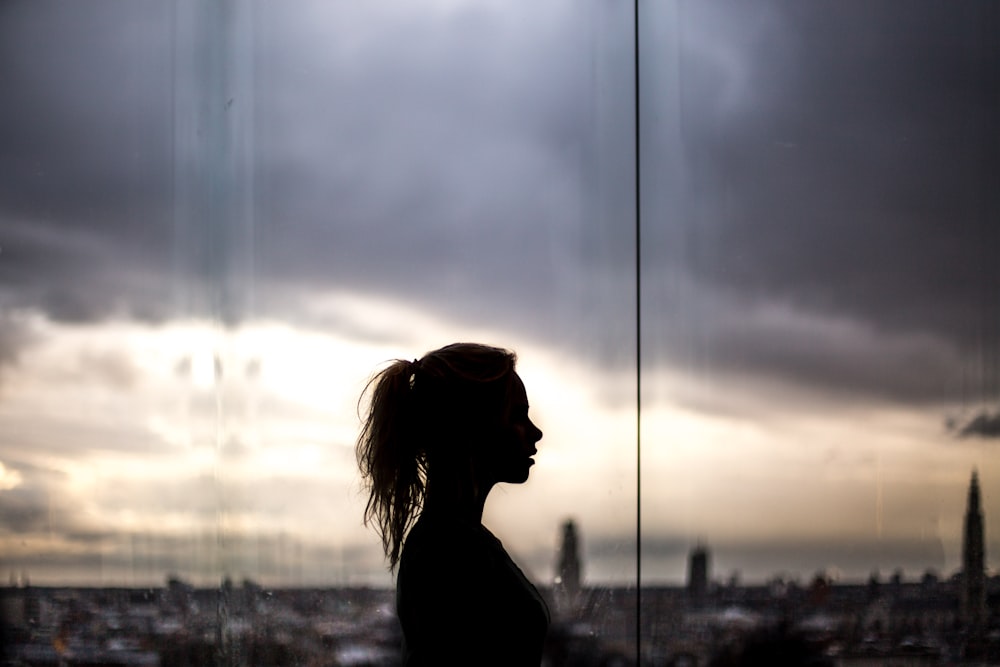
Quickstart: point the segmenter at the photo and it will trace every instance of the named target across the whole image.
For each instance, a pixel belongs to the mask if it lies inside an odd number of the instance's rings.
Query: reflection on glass
[[[0,10],[0,82],[11,91],[0,111],[0,139],[11,151],[0,163],[0,317],[0,566],[11,578],[3,593],[4,630],[19,660],[129,659],[145,664],[392,663],[399,640],[389,574],[372,534],[362,526],[363,498],[356,473],[357,399],[373,367],[458,340],[484,341],[516,350],[536,421],[546,432],[529,485],[494,493],[485,521],[547,596],[560,596],[556,650],[570,657],[632,652],[635,589],[634,202],[631,9],[603,3],[305,2],[292,9],[272,3],[182,1],[171,5],[9,3]]]
[[[770,663],[779,648],[834,665],[906,658],[963,665],[997,655],[986,606],[1000,589],[982,570],[996,560],[1000,504],[987,492],[1000,478],[992,443],[997,436],[998,212],[998,17],[993,5],[861,3],[641,3],[643,418],[642,424],[643,652],[655,664]]]

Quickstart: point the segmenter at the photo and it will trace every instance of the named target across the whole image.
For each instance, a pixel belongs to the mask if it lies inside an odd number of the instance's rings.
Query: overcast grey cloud
[[[4,5],[2,83],[16,94],[3,110],[2,275],[6,304],[37,306],[59,319],[98,318],[116,314],[162,319],[188,307],[227,319],[261,313],[304,318],[294,304],[313,291],[346,286],[363,293],[395,295],[456,318],[495,323],[555,342],[587,325],[595,330],[574,343],[620,350],[630,340],[632,256],[630,35],[608,9],[560,4],[531,11],[468,7],[452,13],[304,4],[296,13],[260,4],[242,17],[255,22],[254,44],[201,44],[183,29],[187,15],[150,4],[66,6],[17,2]],[[940,369],[972,354],[996,355],[991,311],[1000,279],[989,250],[997,241],[998,44],[989,7],[924,2],[902,15],[888,4],[797,6],[773,1],[750,12],[735,5],[674,4],[678,50],[651,51],[648,69],[656,74],[659,58],[676,57],[680,89],[644,82],[647,111],[672,108],[681,148],[662,147],[655,117],[646,128],[649,201],[643,238],[651,357],[684,358],[696,347],[722,370],[774,372],[797,381],[899,396],[947,398],[955,383]],[[775,301],[813,318],[845,319],[892,342],[913,335],[939,338],[940,356],[901,359],[878,378],[823,360],[867,344],[861,338],[803,355],[730,323]],[[228,115],[252,126],[234,159],[250,163],[252,226],[206,217],[176,221],[178,192],[204,196],[205,153],[184,157],[185,118],[208,123]],[[235,53],[248,60],[215,91],[204,68]],[[941,391],[907,391],[915,363]],[[690,285],[680,298],[671,286],[676,279]],[[601,311],[604,331],[587,313]],[[657,176],[676,177],[658,189]]]
[[[665,5],[652,36],[677,38],[681,45],[662,60],[647,57],[646,111],[652,136],[644,176],[647,265],[682,268],[648,274],[646,309],[652,338],[673,340],[651,354],[686,356],[725,369],[727,357],[744,371],[787,376],[805,384],[912,400],[955,400],[962,391],[996,400],[996,305],[1000,291],[1000,269],[993,256],[1000,227],[998,68],[1000,49],[995,8],[983,2],[956,6],[922,1],[901,10],[895,3],[850,4],[766,2],[744,7],[731,3]],[[778,306],[813,321],[828,321],[827,335],[811,336],[790,317],[791,328],[754,336],[755,313]],[[877,348],[899,344],[901,348],[879,356],[877,373],[871,365]],[[917,337],[925,353],[905,353]],[[672,33],[661,25],[673,20]]]
[[[0,112],[0,244],[0,286],[5,307],[39,307],[58,320],[90,320],[116,314],[150,316],[163,313],[169,302],[163,289],[170,266],[170,101],[167,17],[148,2],[126,6],[9,2],[0,7],[0,82],[9,101]]]
[[[2,382],[5,367],[16,363],[19,355],[24,348],[30,345],[34,337],[30,326],[20,318],[4,312],[0,314],[0,382]]]
[[[324,309],[312,302],[331,291],[393,302],[450,322],[474,325],[584,358],[608,386],[608,369],[635,368],[635,189],[630,2],[475,3],[436,7],[394,3],[84,3],[7,0],[0,7],[0,327],[0,381],[41,333],[30,323],[34,312],[63,324],[132,319],[155,325],[196,315],[234,326],[262,318],[364,340],[386,339],[386,327],[348,310]],[[942,414],[963,401],[974,414],[952,430],[963,435],[995,436],[995,412],[978,407],[997,400],[1000,209],[1000,11],[990,2],[850,3],[765,0],[757,3],[644,2],[641,117],[643,367],[683,381],[764,394],[776,383],[817,393],[833,403],[890,402]],[[128,456],[144,446],[152,459],[169,455],[170,445],[145,424],[84,423],[57,414],[34,430],[28,417],[4,414],[5,449],[55,457]],[[25,480],[0,494],[0,519],[9,531],[43,530],[54,500],[64,523],[46,525],[68,539],[103,533],[62,506],[58,482],[4,459]],[[60,376],[37,378],[66,386],[85,378],[111,397],[143,388],[141,358],[96,346],[66,359]],[[212,508],[213,490],[201,479],[157,487],[170,502]],[[213,416],[216,396],[191,390],[191,359],[183,356],[175,378],[196,418]],[[940,563],[939,545],[900,541],[883,556]],[[694,387],[685,408],[722,416],[726,392]],[[248,444],[234,436],[219,446],[229,462],[247,459]],[[595,555],[630,549],[619,537],[594,536]],[[307,420],[301,407],[262,403],[272,417]],[[689,536],[648,536],[665,542],[660,556],[680,553]],[[259,498],[276,508],[291,483],[276,481]],[[835,544],[800,549],[801,562],[812,562]],[[875,547],[859,547],[858,568],[879,557]],[[138,490],[123,487],[116,501],[127,504]],[[128,560],[129,540],[111,558]]]
[[[6,111],[3,127],[15,149],[5,164],[4,224],[8,250],[3,267],[8,303],[39,306],[59,319],[101,318],[114,314],[161,318],[187,307],[192,292],[253,292],[255,313],[237,304],[235,317],[273,313],[295,318],[287,308],[304,294],[333,287],[400,296],[453,316],[543,331],[553,328],[538,312],[561,308],[570,319],[590,310],[596,295],[615,320],[629,321],[630,244],[629,210],[592,212],[585,185],[600,182],[605,200],[627,199],[630,183],[611,173],[632,151],[615,117],[629,118],[630,99],[623,96],[595,104],[595,83],[610,88],[627,77],[609,69],[594,45],[602,17],[553,10],[516,14],[467,8],[452,16],[399,8],[405,19],[345,4],[304,6],[300,13],[257,7],[256,43],[247,55],[253,82],[226,81],[237,89],[231,96],[206,87],[199,70],[231,54],[180,29],[172,34],[163,10],[137,3],[124,18],[113,5],[88,4],[85,30],[78,30],[56,5],[15,5],[8,8],[6,45],[19,56],[6,60],[5,82],[26,92]],[[177,197],[205,198],[213,162],[210,132],[224,105],[226,114],[253,120],[250,185],[254,214],[252,229],[210,213],[217,200],[196,202],[194,216]],[[225,293],[194,304],[195,311],[230,318]],[[42,34],[66,44],[60,55],[38,58]],[[193,164],[188,153],[185,132],[195,138]],[[574,321],[557,327],[564,335],[579,330]],[[628,53],[617,48],[617,67],[628,64]],[[613,115],[611,124],[594,119],[600,113]],[[253,273],[238,273],[252,259]]]
[[[784,296],[803,308],[840,311],[888,329],[929,331],[969,345],[976,343],[986,312],[995,302],[1000,274],[990,250],[998,241],[996,220],[1000,214],[997,87],[1000,80],[1000,44],[993,26],[966,7],[923,3],[920,11],[897,12],[885,3],[871,3],[851,14],[831,4],[808,11],[789,7],[781,33],[770,37],[787,45],[784,62],[760,58],[769,70],[761,76],[779,79],[775,96],[760,103],[749,115],[728,125],[716,124],[692,161],[699,185],[715,196],[700,198],[708,258],[698,267],[712,282]],[[758,45],[765,52],[775,49],[774,43]],[[701,105],[695,91],[691,112]]]
[[[80,517],[78,513],[70,511],[72,506],[57,490],[66,482],[64,473],[16,459],[4,462],[7,468],[17,470],[21,478],[21,484],[12,489],[0,489],[0,535],[26,533],[75,531],[80,528]]]

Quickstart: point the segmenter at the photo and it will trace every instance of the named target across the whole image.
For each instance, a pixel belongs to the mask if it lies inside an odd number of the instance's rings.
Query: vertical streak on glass
[[[183,0],[175,6],[174,73],[174,218],[181,286],[178,305],[185,316],[211,316],[231,327],[247,315],[252,302],[251,276],[253,231],[252,110],[252,25],[249,7],[232,1],[203,4]]]
[[[691,341],[683,340],[685,328],[677,326],[675,317],[689,317],[694,301],[680,275],[688,253],[684,193],[685,174],[681,103],[679,4],[672,0],[636,1],[636,186],[637,208],[636,219],[637,311],[646,313],[640,322],[637,317],[637,347],[642,346],[637,371],[637,404],[645,408],[645,421],[640,413],[638,425],[645,461],[636,474],[654,482],[644,486],[648,489],[673,482],[669,473],[685,472],[662,469],[657,449],[671,446],[667,435],[648,423],[651,410],[663,400],[664,381],[650,371],[663,368],[670,349],[692,350]],[[656,662],[661,643],[660,630],[672,618],[650,583],[642,598],[645,606],[637,628],[641,660]],[[648,557],[644,570],[649,581],[662,577],[663,563],[656,560],[663,509],[639,494],[638,534],[645,537],[636,554],[640,563]],[[672,360],[685,364],[685,358]],[[637,242],[641,231],[642,243]]]
[[[180,0],[173,8],[173,176],[175,305],[179,319],[209,322],[210,335],[187,350],[188,358],[210,366],[213,414],[204,414],[205,388],[191,386],[187,400],[194,410],[191,426],[191,446],[213,448],[212,480],[215,500],[215,540],[199,567],[203,574],[226,581],[240,554],[232,553],[232,494],[225,478],[228,450],[239,430],[239,411],[233,409],[234,380],[231,353],[240,322],[251,314],[252,298],[253,217],[252,116],[253,89],[252,16],[249,6],[232,0],[204,3],[193,0]],[[228,624],[228,586],[224,585],[218,599],[217,653],[220,665],[235,661]],[[195,426],[200,418],[213,420],[212,442],[202,442]]]
[[[635,390],[636,412],[636,606],[635,640],[636,644],[636,664],[642,664],[642,581],[641,558],[642,544],[641,479],[641,448],[642,368],[641,283],[641,171],[640,76],[640,26],[639,0],[634,0],[633,8],[634,74],[634,126],[635,194],[635,327],[636,367]]]
[[[1000,301],[1000,277],[997,273],[996,253],[1000,245],[1000,215],[994,194],[997,190],[1000,170],[1000,138],[990,128],[989,122],[1000,114],[1000,84],[995,76],[991,76],[992,69],[982,67],[978,85],[992,93],[986,97],[989,107],[982,116],[987,121],[981,125],[966,128],[966,147],[980,154],[981,167],[977,172],[979,177],[972,186],[977,208],[982,212],[978,215],[981,238],[981,264],[986,274],[983,290],[979,348],[981,360],[980,406],[976,410],[988,415],[991,409],[1000,411],[1000,319],[997,312],[997,305]],[[984,3],[979,10],[980,20],[975,23],[979,34],[975,36],[975,41],[983,41],[982,51],[995,54],[1000,52],[1000,8],[994,3]],[[981,136],[990,137],[991,141],[980,141]]]

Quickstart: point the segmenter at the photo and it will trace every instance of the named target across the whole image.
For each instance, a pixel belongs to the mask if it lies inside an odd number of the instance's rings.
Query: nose
[[[533,430],[534,437],[533,438],[533,442],[537,442],[542,439],[543,433],[532,421],[531,426]]]

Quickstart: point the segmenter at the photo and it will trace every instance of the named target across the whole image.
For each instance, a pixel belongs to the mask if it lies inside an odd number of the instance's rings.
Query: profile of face
[[[505,415],[495,439],[487,447],[486,463],[492,471],[495,482],[522,483],[528,479],[530,468],[534,463],[533,457],[537,452],[536,444],[542,437],[543,433],[528,417],[529,405],[525,387],[520,377],[515,372],[507,400]]]

